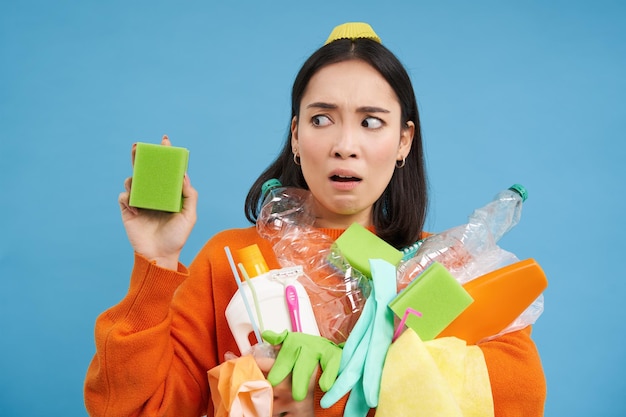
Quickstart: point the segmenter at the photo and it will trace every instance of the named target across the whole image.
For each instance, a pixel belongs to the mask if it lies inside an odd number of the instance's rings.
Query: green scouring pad
[[[136,149],[129,206],[169,212],[180,212],[182,208],[182,190],[184,175],[187,169],[189,152],[186,148],[167,146],[145,143],[137,143]]]
[[[444,266],[434,261],[430,266],[419,275],[388,304],[391,309],[401,320],[408,307],[422,313],[421,317],[409,315],[406,321],[406,325],[415,331],[423,341],[432,340],[472,303],[473,299],[448,271]]]
[[[402,252],[396,249],[370,231],[366,228],[355,222],[343,232],[335,242],[340,252],[350,265],[358,270],[366,276],[371,279],[370,259],[382,259],[388,262],[394,266],[397,266],[403,256]]]

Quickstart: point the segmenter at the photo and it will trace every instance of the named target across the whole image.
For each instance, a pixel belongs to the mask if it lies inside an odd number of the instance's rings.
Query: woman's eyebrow
[[[366,106],[362,107],[358,107],[357,111],[363,113],[390,113],[390,111],[384,108],[372,106]]]
[[[390,111],[384,108],[373,106],[364,106],[357,108],[357,112],[362,113],[390,113]],[[334,104],[323,102],[315,102],[307,105],[306,108],[330,109],[335,109],[339,107]]]
[[[315,102],[310,104],[309,104],[305,107],[307,108],[311,108],[330,109],[336,109],[337,107],[338,106],[333,104],[322,102]]]

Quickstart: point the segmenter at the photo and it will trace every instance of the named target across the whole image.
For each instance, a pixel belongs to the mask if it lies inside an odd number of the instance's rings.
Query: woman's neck
[[[343,213],[328,209],[313,197],[311,201],[313,212],[316,216],[314,226],[318,228],[337,229],[346,229],[353,224],[357,223],[365,227],[369,227],[373,224],[372,220],[373,216],[372,207],[363,208],[351,213]]]

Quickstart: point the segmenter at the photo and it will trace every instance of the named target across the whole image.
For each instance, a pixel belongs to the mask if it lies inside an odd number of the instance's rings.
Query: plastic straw
[[[242,299],[251,323],[254,332],[257,339],[258,343],[262,343],[263,341],[249,304],[242,285],[241,280],[236,267],[229,247],[225,245],[224,249],[225,251],[239,290],[242,296]]]
[[[398,338],[402,331],[409,314],[413,314],[421,318],[422,314],[422,313],[412,308],[407,308],[393,336],[392,341],[392,342],[396,340]]]
[[[252,295],[255,308],[259,324],[261,334],[264,330],[264,326],[260,306],[256,292],[253,284],[243,264],[239,263],[238,265],[239,269],[244,277],[244,278],[247,283]]]

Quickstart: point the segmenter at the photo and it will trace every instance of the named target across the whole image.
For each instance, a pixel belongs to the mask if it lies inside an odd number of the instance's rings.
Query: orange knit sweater
[[[224,249],[228,245],[233,252],[254,243],[258,244],[271,270],[279,267],[269,242],[259,237],[254,227],[224,231],[212,238],[199,253],[188,269],[179,264],[178,271],[162,269],[136,253],[128,292],[122,301],[99,316],[95,328],[96,353],[87,371],[84,390],[86,408],[91,416],[191,416],[213,415],[206,371],[221,363],[227,351],[239,353],[223,313],[237,288]],[[546,392],[546,385],[540,359],[528,328],[480,345],[487,363],[493,394],[496,416],[542,416]],[[316,416],[341,416],[345,399],[329,409],[321,409],[318,404],[322,394],[318,387],[316,393]],[[341,235],[341,230],[320,229],[334,239]]]

